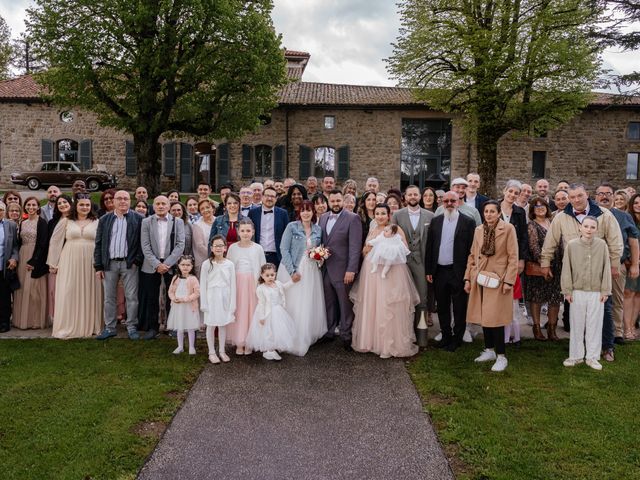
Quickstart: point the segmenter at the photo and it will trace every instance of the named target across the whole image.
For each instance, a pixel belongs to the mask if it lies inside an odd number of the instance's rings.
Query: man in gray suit
[[[168,214],[169,210],[169,199],[164,196],[157,196],[153,205],[155,214],[143,220],[141,230],[141,247],[144,258],[140,276],[139,319],[138,328],[147,332],[144,336],[145,340],[156,339],[159,328],[159,302],[161,281],[164,279],[167,292],[172,276],[172,269],[184,251],[185,242],[184,223]],[[166,309],[168,314],[170,308],[170,304],[167,293],[166,300]]]
[[[8,332],[10,330],[11,306],[11,288],[9,278],[15,271],[17,267],[19,255],[19,251],[17,235],[17,225],[13,222],[5,219],[6,205],[0,201],[0,333]]]
[[[420,303],[416,308],[414,326],[417,326],[421,312],[427,312],[427,283],[425,275],[425,263],[424,265],[427,237],[430,223],[434,216],[433,213],[419,206],[421,195],[420,189],[414,185],[409,185],[405,191],[405,199],[407,207],[394,212],[391,222],[398,225],[404,232],[410,252],[407,258],[407,263],[420,297]]]

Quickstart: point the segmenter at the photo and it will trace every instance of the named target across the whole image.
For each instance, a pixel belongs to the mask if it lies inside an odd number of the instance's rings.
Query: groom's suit
[[[325,261],[323,279],[327,316],[328,331],[326,337],[333,337],[336,327],[338,325],[341,337],[349,346],[351,342],[351,329],[354,317],[353,305],[349,297],[350,285],[345,285],[344,278],[346,272],[358,273],[362,244],[362,224],[360,218],[354,213],[343,210],[338,215],[330,232],[327,232],[327,224],[334,213],[328,212],[322,215],[319,223],[322,230],[322,242],[332,255]]]

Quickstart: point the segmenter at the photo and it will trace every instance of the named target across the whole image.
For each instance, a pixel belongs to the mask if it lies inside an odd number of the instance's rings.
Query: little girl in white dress
[[[200,318],[198,301],[200,294],[198,279],[193,275],[194,267],[194,259],[189,255],[182,255],[178,261],[178,272],[173,278],[169,287],[168,295],[171,301],[171,308],[167,323],[168,330],[177,330],[177,336],[178,346],[172,353],[177,354],[184,352],[184,331],[188,331],[189,345],[189,355],[196,355],[195,342],[195,333],[200,325]]]
[[[268,360],[282,360],[277,351],[291,351],[294,347],[296,330],[294,321],[285,309],[285,300],[284,289],[293,283],[283,284],[276,280],[276,268],[274,264],[266,263],[261,268],[259,284],[257,288],[258,305],[253,316],[246,340],[246,346],[251,349],[263,352],[263,357]]]
[[[369,254],[370,261],[373,265],[371,273],[375,273],[379,265],[383,265],[383,269],[380,277],[385,278],[391,266],[393,265],[406,263],[406,257],[410,252],[398,232],[398,226],[394,224],[390,224],[384,228],[383,233],[375,238],[368,240],[367,243],[373,247]]]

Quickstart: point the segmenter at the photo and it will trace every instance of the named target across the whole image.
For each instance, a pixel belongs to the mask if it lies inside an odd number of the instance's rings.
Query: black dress
[[[564,298],[561,292],[560,280],[561,274],[563,250],[560,245],[555,253],[550,266],[551,266],[552,277],[550,281],[546,281],[544,277],[538,276],[526,276],[525,289],[525,297],[527,301],[540,304],[547,303],[551,305],[558,305],[562,302]],[[535,221],[531,221],[528,225],[528,240],[529,245],[528,252],[529,260],[539,263],[542,249],[547,232],[547,230]]]

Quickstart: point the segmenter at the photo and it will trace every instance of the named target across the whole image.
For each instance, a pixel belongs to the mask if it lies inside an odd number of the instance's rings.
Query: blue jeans
[[[604,305],[603,325],[602,332],[602,351],[610,350],[614,350],[614,345],[615,329],[613,317],[613,301],[612,296],[609,296]]]

